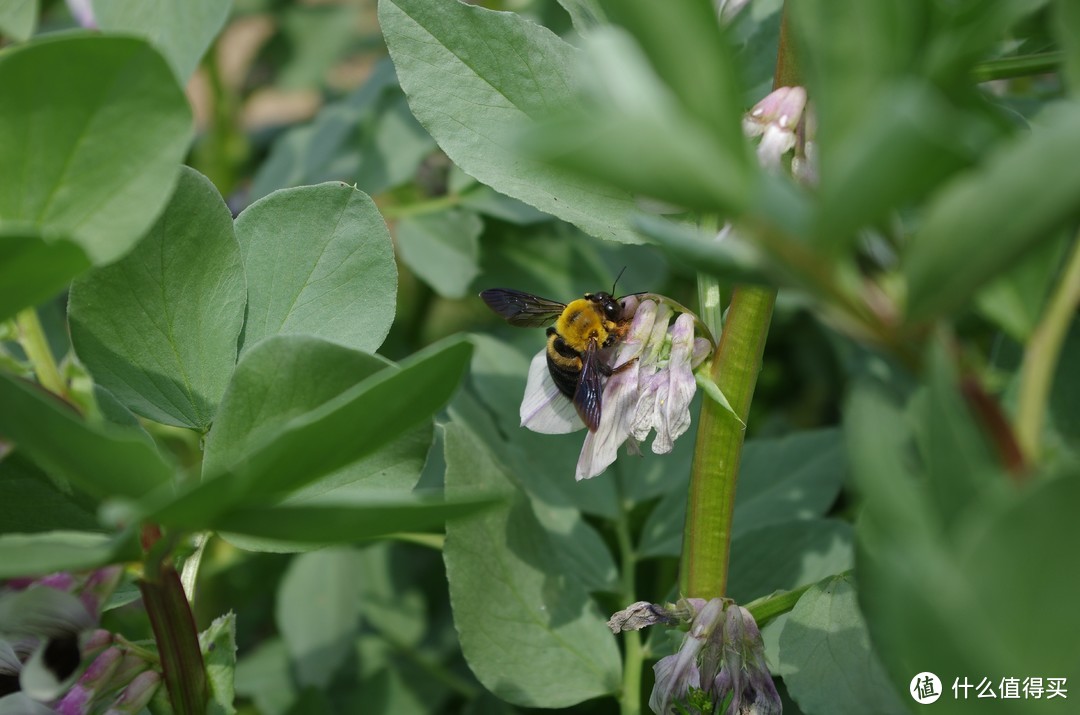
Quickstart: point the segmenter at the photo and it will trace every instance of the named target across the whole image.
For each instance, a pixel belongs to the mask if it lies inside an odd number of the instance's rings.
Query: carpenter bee
[[[512,325],[522,327],[540,327],[553,323],[547,330],[546,358],[550,374],[557,388],[571,400],[583,422],[593,433],[598,429],[601,413],[602,377],[609,376],[621,368],[614,369],[605,362],[605,350],[616,345],[628,331],[632,319],[624,315],[624,304],[607,292],[589,293],[566,304],[516,290],[496,288],[483,291],[480,296],[491,309]]]

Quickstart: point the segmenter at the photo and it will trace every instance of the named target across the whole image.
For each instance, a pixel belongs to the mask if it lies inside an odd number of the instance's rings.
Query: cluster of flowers
[[[658,623],[669,625],[689,623],[689,629],[678,651],[659,660],[654,667],[656,682],[649,703],[651,709],[658,715],[686,712],[697,713],[723,713],[727,715],[780,715],[782,704],[766,663],[762,639],[756,623],[750,612],[726,599],[715,598],[707,601],[703,599],[686,599],[673,606],[662,606],[640,601],[612,616],[608,624],[612,631],[637,630]]]
[[[113,566],[79,577],[64,572],[37,579],[13,579],[0,586],[0,712],[30,715],[85,715],[92,712],[117,715],[138,713],[147,705],[160,685],[161,676],[142,655],[117,642],[113,633],[96,628],[102,607],[120,579],[122,567]]]
[[[577,463],[576,478],[580,480],[597,476],[615,461],[619,449],[625,442],[632,453],[655,430],[651,451],[658,454],[670,452],[676,439],[688,430],[691,421],[689,407],[697,388],[694,371],[711,353],[713,346],[710,340],[694,336],[695,319],[690,313],[683,313],[671,323],[674,312],[667,304],[629,296],[622,299],[623,315],[633,317],[626,337],[616,347],[612,361],[613,373],[603,388],[601,420],[596,431],[587,434]],[[539,433],[558,434],[584,428],[571,402],[560,393],[547,368],[546,350],[533,357],[520,413],[522,426]]]

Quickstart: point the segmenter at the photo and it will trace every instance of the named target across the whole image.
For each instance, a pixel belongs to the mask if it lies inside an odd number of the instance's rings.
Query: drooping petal
[[[600,474],[615,461],[620,447],[628,440],[639,396],[639,376],[642,369],[642,356],[655,329],[657,307],[654,302],[646,300],[638,305],[629,331],[616,352],[615,361],[616,372],[608,379],[603,391],[601,419],[596,431],[586,435],[578,461],[575,475],[577,480],[588,479]]]
[[[654,666],[655,684],[649,700],[649,708],[658,715],[665,715],[674,712],[673,704],[685,702],[691,688],[700,688],[700,675],[695,661],[696,653],[684,653],[682,648],[679,653],[673,654],[660,659]]]
[[[521,426],[538,433],[549,434],[563,434],[580,430],[585,426],[578,415],[572,401],[560,391],[552,379],[547,365],[546,350],[542,350],[531,361],[525,393],[520,408]]]
[[[630,425],[638,398],[638,375],[640,367],[636,361],[609,378],[603,393],[601,419],[596,431],[586,435],[578,461],[575,475],[577,480],[589,479],[600,474],[615,461],[619,449],[630,434]]]
[[[653,453],[663,454],[671,451],[674,441],[688,430],[691,422],[689,407],[696,391],[696,383],[691,366],[691,361],[694,344],[694,320],[689,314],[682,314],[677,318],[671,332],[672,340],[670,357],[666,373],[667,377],[667,386],[663,393],[664,401],[656,403],[655,408],[658,412],[655,420],[657,433],[652,445]]]
[[[151,670],[139,674],[124,690],[110,708],[106,711],[105,715],[134,715],[142,710],[150,702],[161,683],[161,675]]]

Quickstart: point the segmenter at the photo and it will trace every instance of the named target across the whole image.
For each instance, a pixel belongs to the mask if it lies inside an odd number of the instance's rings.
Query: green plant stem
[[[755,600],[745,606],[754,618],[759,628],[765,625],[777,617],[792,610],[799,599],[814,584],[808,584],[798,588],[788,591],[773,594]]]
[[[683,596],[709,598],[724,596],[726,589],[734,502],[739,463],[747,419],[777,292],[770,288],[742,285],[734,289],[722,335],[710,367],[710,376],[728,400],[735,414],[729,412],[714,400],[703,400],[691,476],[680,569],[680,592]]]
[[[380,205],[380,210],[386,220],[393,220],[405,217],[421,215],[438,212],[455,207],[461,202],[467,192],[457,194],[449,194],[422,201],[404,204],[394,204]]]
[[[179,715],[204,715],[209,695],[207,677],[193,615],[179,576],[169,563],[163,563],[139,581],[139,586],[159,651],[163,674],[173,711]]]
[[[384,538],[428,547],[441,552],[444,548],[445,538],[444,534],[404,532],[386,535]]]
[[[984,82],[999,79],[1003,79],[1044,74],[1057,71],[1064,60],[1064,52],[1056,51],[1022,56],[1003,58],[987,61],[976,66],[973,71],[973,75],[976,82]]]
[[[640,631],[626,631],[624,635],[623,684],[620,700],[620,715],[639,715],[641,708],[641,682],[644,654]],[[623,604],[628,605],[636,601],[635,580],[637,557],[632,538],[629,520],[629,512],[631,505],[621,496],[623,491],[620,487],[620,502],[615,527],[620,559],[621,574],[620,599]],[[621,488],[622,475],[619,476]]]
[[[60,373],[55,359],[49,346],[35,308],[29,308],[18,313],[16,319],[19,335],[19,341],[29,360],[40,384],[51,392],[62,397],[67,397],[67,385]]]
[[[1037,463],[1047,401],[1063,343],[1080,301],[1080,235],[1071,248],[1071,253],[1043,316],[1030,337],[1023,358],[1020,374],[1020,389],[1015,426],[1016,434],[1022,450],[1030,463]]]

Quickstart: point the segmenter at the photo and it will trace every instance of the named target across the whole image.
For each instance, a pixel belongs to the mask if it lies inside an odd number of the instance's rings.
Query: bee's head
[[[609,293],[603,292],[585,294],[585,299],[595,303],[606,319],[617,323],[622,317],[622,305]]]

